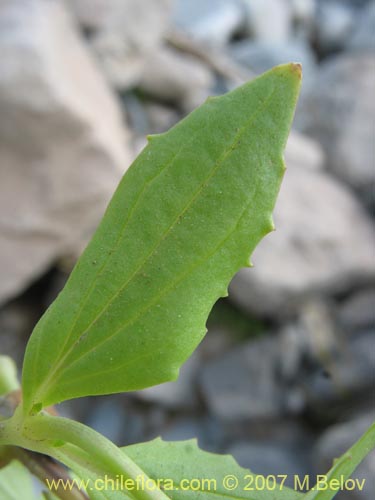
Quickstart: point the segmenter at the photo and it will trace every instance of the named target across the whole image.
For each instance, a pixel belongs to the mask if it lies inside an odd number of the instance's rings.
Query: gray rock
[[[200,382],[202,393],[211,413],[222,420],[230,421],[252,419],[273,418],[281,414],[281,396],[274,372],[277,357],[276,344],[272,338],[265,337],[258,340],[251,341],[239,346],[219,358],[207,363],[203,368]]]
[[[76,16],[79,23],[91,32],[89,40],[92,48],[97,57],[102,68],[108,79],[115,88],[122,90],[126,89],[137,84],[146,62],[146,57],[151,53],[156,51],[168,26],[171,12],[171,0],[65,0]]]
[[[297,30],[297,35],[302,34],[307,37],[311,32],[315,17],[315,10],[316,4],[315,0],[290,0],[292,11],[293,21],[296,26]]]
[[[297,165],[307,169],[318,170],[323,168],[325,157],[324,153],[320,145],[314,140],[296,131],[292,131],[290,133],[285,151],[284,157],[287,167]]]
[[[355,293],[345,300],[340,306],[338,310],[338,321],[341,327],[347,331],[352,332],[367,328],[375,327],[375,289],[369,288]]]
[[[306,413],[322,421],[326,421],[340,416],[354,406],[362,406],[361,398],[372,390],[375,371],[375,336],[373,331],[369,330],[358,331],[352,334],[341,331],[334,322],[334,316],[332,304],[328,300],[317,299],[306,302],[300,310],[299,318],[296,323],[285,326],[280,333],[280,355],[278,372],[280,384],[285,387],[285,403],[289,410],[294,408],[296,414],[304,409]]]
[[[290,38],[292,25],[292,10],[289,0],[241,0],[246,8],[246,21],[247,32],[254,38],[259,41],[269,42],[275,44],[283,44]]]
[[[95,405],[90,413],[87,424],[95,430],[114,442],[119,442],[125,429],[129,433],[129,422],[124,413],[123,408],[118,398],[102,398],[101,400],[97,400]]]
[[[151,55],[147,61],[140,80],[140,87],[143,91],[160,100],[170,102],[176,103],[183,107],[186,111],[190,111],[203,102],[207,97],[213,84],[213,76],[210,70],[201,62],[197,59],[191,56],[182,54],[172,48],[164,47],[156,53]]]
[[[93,398],[86,402],[86,416],[84,419],[85,423],[114,442],[121,446],[136,443],[147,439],[146,434],[146,416],[131,404],[131,400],[122,394],[120,395],[112,395],[106,398]]]
[[[166,441],[177,441],[191,439],[197,439],[200,447],[205,450],[218,452],[222,446],[225,433],[219,422],[210,417],[205,417],[189,416],[187,415],[174,418],[167,423],[162,430],[158,430],[158,434]]]
[[[7,355],[16,361],[17,366],[21,367],[27,341],[38,319],[39,313],[38,307],[25,300],[18,299],[18,300],[10,302],[0,308],[0,345],[1,354]]]
[[[356,13],[352,6],[347,3],[332,0],[318,3],[316,26],[316,40],[319,48],[322,53],[326,53],[343,48],[354,26]]]
[[[274,66],[292,61],[301,63],[303,68],[304,80],[306,86],[310,85],[313,81],[316,70],[316,66],[314,54],[308,44],[302,40],[296,40],[277,43],[261,40],[259,41],[246,40],[232,44],[231,51],[234,58],[237,62],[246,66],[258,74],[268,70]]]
[[[223,45],[227,43],[233,35],[243,26],[244,20],[244,10],[240,0],[176,0],[173,17],[174,23],[177,28],[182,30],[195,40],[212,45]]]
[[[315,138],[322,144],[327,156],[327,168],[344,181],[354,188],[364,193],[365,197],[372,197],[375,180],[373,134],[375,107],[375,101],[373,97],[373,90],[375,86],[375,74],[374,70],[375,60],[374,55],[358,54],[351,54],[335,58],[322,65],[319,74],[316,79],[314,87],[310,87],[302,100],[299,116],[304,120],[300,125],[303,131]]]
[[[371,0],[368,4],[357,17],[354,30],[346,45],[347,49],[358,51],[375,51],[375,2]]]
[[[0,203],[0,270],[2,278],[0,285],[0,302],[17,294],[61,256],[67,253],[78,253],[96,225],[130,158],[125,145],[126,134],[118,107],[92,60],[74,29],[74,24],[60,3],[43,0],[3,0],[0,9],[0,55],[2,68],[0,76],[0,168],[1,172]]]
[[[253,473],[266,476],[271,475],[277,476],[282,474],[287,476],[284,486],[294,487],[294,480],[295,476],[302,478],[310,472],[310,465],[303,449],[303,442],[299,448],[283,443],[281,444],[273,442],[242,442],[232,446],[228,451],[237,461],[241,466],[251,470]]]
[[[197,404],[195,389],[196,376],[200,365],[199,355],[196,351],[182,367],[178,379],[174,382],[169,382],[145,389],[141,391],[138,391],[134,394],[141,400],[154,403],[173,410],[184,409],[193,409]]]
[[[178,122],[180,118],[179,113],[172,107],[168,107],[154,102],[150,102],[145,105],[146,111],[148,117],[149,133],[155,134],[156,133],[161,133],[166,131]]]
[[[357,417],[356,419],[332,426],[325,431],[318,441],[313,450],[314,462],[317,473],[324,474],[332,465],[333,460],[347,451],[354,443],[367,429],[372,423],[374,418],[374,414]],[[373,500],[373,482],[375,471],[375,451],[372,451],[363,461],[351,477],[361,480],[365,479],[365,483],[363,491],[357,489],[352,492],[344,491],[339,494],[341,500]]]
[[[317,293],[349,290],[354,282],[370,282],[375,275],[373,252],[375,241],[374,230],[372,224],[357,201],[349,190],[335,179],[323,171],[316,169],[303,168],[303,164],[289,164],[281,189],[274,216],[276,231],[260,242],[253,255],[252,260],[255,267],[242,269],[232,281],[230,288],[230,296],[238,305],[252,313],[274,315],[284,315],[297,308],[300,301],[309,295]]]

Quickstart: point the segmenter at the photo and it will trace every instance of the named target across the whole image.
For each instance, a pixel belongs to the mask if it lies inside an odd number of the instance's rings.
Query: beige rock
[[[285,162],[287,167],[290,165],[304,168],[317,169],[323,168],[325,156],[321,147],[316,141],[296,131],[292,131],[290,133],[285,151]]]
[[[126,145],[126,135],[116,103],[76,32],[70,18],[60,3],[46,0],[3,0],[0,5],[0,174],[1,178],[0,189],[0,301],[4,301],[20,292],[58,258],[69,252],[77,252],[97,224],[109,199],[130,159]]]
[[[151,95],[162,100],[179,103],[186,111],[190,111],[202,103],[209,95],[211,86],[213,85],[213,76],[210,70],[204,64],[194,57],[180,53],[172,48],[164,47],[155,52],[151,53],[144,68],[140,83],[140,88]]]
[[[111,84],[118,89],[123,90],[136,84],[144,67],[146,56],[157,48],[168,26],[172,0],[65,0],[81,25],[91,31],[90,41],[93,49],[98,58],[103,70]]]

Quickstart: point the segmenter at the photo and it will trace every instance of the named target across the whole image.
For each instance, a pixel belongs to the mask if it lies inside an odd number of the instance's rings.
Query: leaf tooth
[[[205,101],[204,104],[208,103],[212,103],[216,101],[221,97],[219,96],[208,96]]]
[[[273,219],[272,214],[267,222],[266,230],[267,228],[267,234],[276,230],[275,224]]]
[[[146,136],[147,140],[149,144],[154,142],[158,139],[162,137],[165,134],[161,133],[159,134],[150,134]]]
[[[227,287],[223,289],[219,292],[219,297],[225,298],[226,297],[229,295],[228,289]]]
[[[254,267],[254,265],[251,259],[251,256],[249,256],[246,262],[245,268],[246,267],[250,268]]]

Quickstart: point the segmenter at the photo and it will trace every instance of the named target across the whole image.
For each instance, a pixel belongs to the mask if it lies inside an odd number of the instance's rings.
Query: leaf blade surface
[[[177,378],[180,366],[192,352],[205,334],[205,322],[214,302],[221,296],[225,296],[230,279],[242,267],[247,265],[249,256],[260,239],[272,229],[271,215],[284,171],[282,155],[292,120],[300,85],[300,66],[291,64],[277,67],[258,78],[221,97],[212,98],[165,134],[154,136],[124,176],[93,238],[74,269],[64,289],[37,325],[27,347],[23,373],[24,409],[29,412],[34,405],[44,406],[80,396],[137,390]]]
[[[301,500],[303,495],[283,485],[272,480],[267,483],[259,480],[264,476],[257,475],[239,466],[235,460],[230,455],[218,455],[201,450],[197,445],[195,440],[172,442],[166,442],[158,438],[153,441],[129,446],[123,448],[124,452],[140,465],[154,481],[161,480],[165,487],[165,493],[173,500]],[[187,488],[191,485],[192,489]]]

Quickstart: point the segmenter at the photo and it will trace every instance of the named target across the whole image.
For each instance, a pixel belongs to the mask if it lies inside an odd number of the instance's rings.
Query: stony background
[[[333,459],[354,441],[374,417],[375,375],[375,240],[373,223],[375,172],[374,145],[375,111],[375,1],[365,0],[0,0],[0,352],[14,356],[21,367],[24,346],[35,322],[62,287],[74,263],[94,229],[120,177],[145,142],[145,134],[165,131],[210,95],[222,93],[274,65],[292,60],[303,62],[305,83],[286,153],[288,169],[274,216],[278,230],[261,243],[253,256],[254,268],[241,271],[233,280],[229,299],[216,304],[209,321],[209,334],[183,368],[179,381],[134,394],[79,400],[63,405],[60,412],[83,420],[122,445],[161,435],[166,439],[184,439],[197,436],[201,447],[212,451],[232,453],[241,464],[260,473],[316,474],[325,472]],[[374,454],[363,463],[356,475],[368,478],[367,492],[339,493],[339,500],[371,500],[370,476],[375,474]]]

